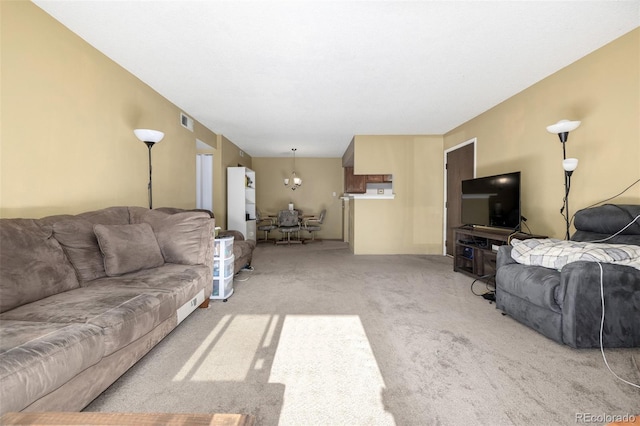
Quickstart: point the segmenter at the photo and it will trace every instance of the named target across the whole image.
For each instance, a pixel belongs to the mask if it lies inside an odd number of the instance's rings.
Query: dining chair
[[[264,231],[265,235],[264,240],[258,240],[261,242],[269,242],[268,236],[270,231],[277,229],[279,227],[275,223],[275,218],[264,215],[261,211],[257,211],[256,217],[257,229],[259,231]]]
[[[322,225],[326,215],[326,209],[323,209],[320,213],[320,215],[316,217],[317,216],[309,217],[305,218],[303,225],[303,229],[311,234],[311,242],[317,241],[315,237],[316,232],[321,230],[321,225]]]
[[[297,244],[302,242],[299,237],[300,225],[299,216],[299,212],[296,210],[281,210],[278,214],[278,231],[283,234],[283,239],[275,242],[278,244],[290,244],[294,243]],[[292,240],[291,235],[293,232],[296,236],[296,238]],[[284,240],[284,235],[288,236],[286,240]]]

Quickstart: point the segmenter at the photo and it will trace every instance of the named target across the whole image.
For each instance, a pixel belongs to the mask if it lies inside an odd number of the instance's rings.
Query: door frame
[[[442,238],[443,255],[447,257],[446,249],[447,227],[447,200],[448,196],[447,179],[447,154],[458,149],[470,144],[473,144],[473,177],[476,178],[477,162],[477,138],[475,137],[466,141],[465,141],[445,150],[443,156],[443,184],[444,188],[443,195],[444,193],[443,208],[443,240]]]

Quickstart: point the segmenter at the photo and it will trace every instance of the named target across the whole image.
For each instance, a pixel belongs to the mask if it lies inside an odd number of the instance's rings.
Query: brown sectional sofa
[[[140,359],[199,305],[207,305],[212,288],[214,221],[209,215],[199,212],[186,212],[172,215],[139,207],[113,207],[77,215],[53,216],[41,219],[0,219],[0,414],[10,411],[77,411],[83,408]]]

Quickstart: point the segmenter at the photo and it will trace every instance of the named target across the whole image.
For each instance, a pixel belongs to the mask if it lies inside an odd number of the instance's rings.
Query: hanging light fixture
[[[565,219],[566,230],[565,237],[566,241],[570,239],[570,231],[569,204],[568,200],[571,182],[571,177],[578,165],[578,159],[574,158],[566,158],[566,152],[565,145],[568,139],[568,134],[579,127],[582,121],[561,120],[555,124],[551,125],[546,128],[549,133],[553,133],[558,135],[563,147],[563,160],[562,164],[565,172],[564,180],[565,190],[565,195],[563,201],[563,206],[560,211]]]
[[[290,178],[285,178],[284,181],[284,186],[291,189],[291,190],[295,190],[301,186],[302,184],[302,179],[297,176],[295,170],[295,155],[297,150],[296,148],[292,148],[293,154],[293,170],[291,174]]]

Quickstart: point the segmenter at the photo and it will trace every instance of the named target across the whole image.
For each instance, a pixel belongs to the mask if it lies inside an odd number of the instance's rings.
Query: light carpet
[[[260,243],[254,253],[254,272],[241,272],[235,279],[235,292],[228,302],[212,301],[209,309],[198,309],[156,347],[92,403],[86,411],[141,412],[221,412],[253,414],[260,425],[481,425],[576,424],[577,415],[623,415],[640,413],[640,391],[616,379],[605,367],[599,349],[577,350],[556,343],[499,312],[494,305],[470,293],[471,278],[453,271],[450,257],[415,255],[353,256],[342,242],[326,241],[300,246],[277,246]],[[621,377],[639,384],[640,376],[633,357],[639,358],[639,349],[606,349],[609,364]]]

